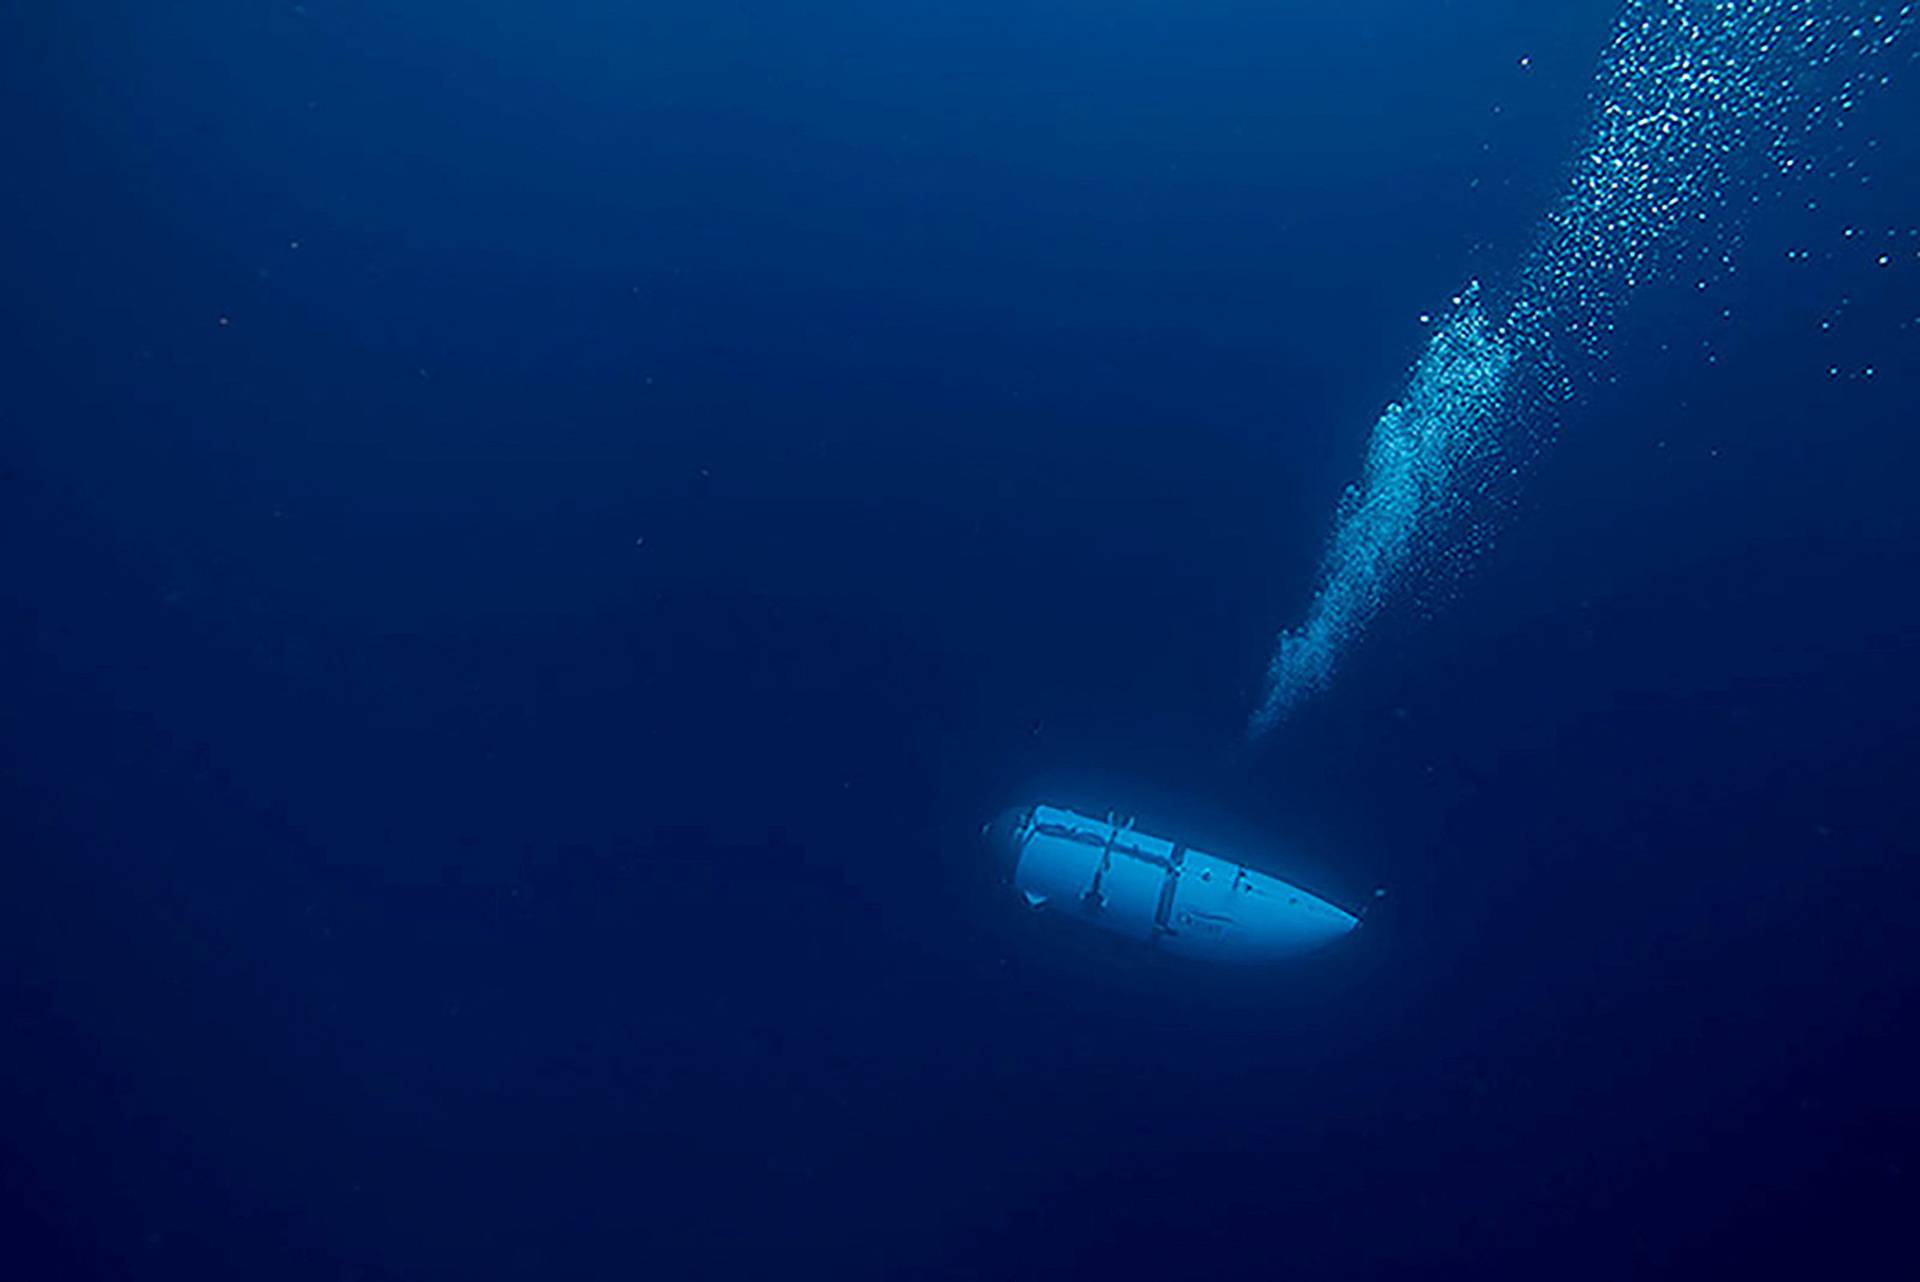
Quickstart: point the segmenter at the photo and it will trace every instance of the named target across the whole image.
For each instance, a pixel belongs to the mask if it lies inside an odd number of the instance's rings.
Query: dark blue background
[[[1302,608],[1334,501],[1423,339],[1418,314],[1521,259],[1575,146],[1616,3],[931,3],[25,3],[0,9],[4,183],[0,827],[0,1278],[396,1278],[1757,1276],[1889,1266],[1915,1197],[1915,678],[1920,88],[1904,55],[1811,180],[1764,183],[1735,275],[1647,290],[1492,555],[1436,617],[1390,613],[1329,696],[1256,750],[1241,739],[1271,636]],[[1138,810],[1144,826],[1251,853],[1348,903],[1391,891],[1351,943],[1290,969],[1226,975],[1135,956],[1018,911],[975,838],[1000,805],[1040,797]]]

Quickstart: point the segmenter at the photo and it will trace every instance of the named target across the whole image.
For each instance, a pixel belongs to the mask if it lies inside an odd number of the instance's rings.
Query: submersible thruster
[[[1032,908],[1061,911],[1166,952],[1204,960],[1261,961],[1297,956],[1344,936],[1358,924],[1358,917],[1302,889],[1237,862],[1136,830],[1130,820],[1093,818],[1042,803],[1002,814],[985,829],[1014,885]]]

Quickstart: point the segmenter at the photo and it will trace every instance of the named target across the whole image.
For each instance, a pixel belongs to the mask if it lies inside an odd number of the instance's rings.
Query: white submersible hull
[[[1045,804],[1006,813],[987,827],[1017,888],[1033,908],[1060,911],[1170,953],[1207,960],[1262,961],[1301,955],[1348,934],[1358,923],[1357,917],[1300,888],[1232,861],[1133,829],[1131,822],[1092,818]]]

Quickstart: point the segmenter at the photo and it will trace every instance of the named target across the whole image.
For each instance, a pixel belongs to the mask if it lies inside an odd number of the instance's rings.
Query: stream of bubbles
[[[1453,300],[1414,367],[1406,389],[1374,425],[1360,478],[1342,497],[1305,618],[1278,638],[1249,731],[1258,738],[1328,686],[1344,656],[1391,601],[1469,565],[1484,545],[1521,469],[1549,435],[1554,411],[1600,357],[1624,302],[1642,285],[1688,255],[1730,253],[1734,197],[1759,178],[1804,168],[1803,146],[1820,129],[1841,129],[1857,95],[1885,82],[1897,47],[1915,21],[1915,7],[1834,0],[1629,0],[1597,73],[1590,127],[1561,198],[1543,221],[1534,249],[1496,307],[1477,281]]]

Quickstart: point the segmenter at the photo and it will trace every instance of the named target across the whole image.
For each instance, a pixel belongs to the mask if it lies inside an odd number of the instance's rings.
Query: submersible
[[[1265,961],[1304,954],[1348,934],[1358,923],[1358,917],[1300,888],[1233,860],[1191,849],[1183,843],[1137,831],[1132,822],[1112,816],[1099,820],[1047,804],[1007,811],[985,828],[1014,886],[1034,909],[1060,911],[1171,954],[1216,961]]]

